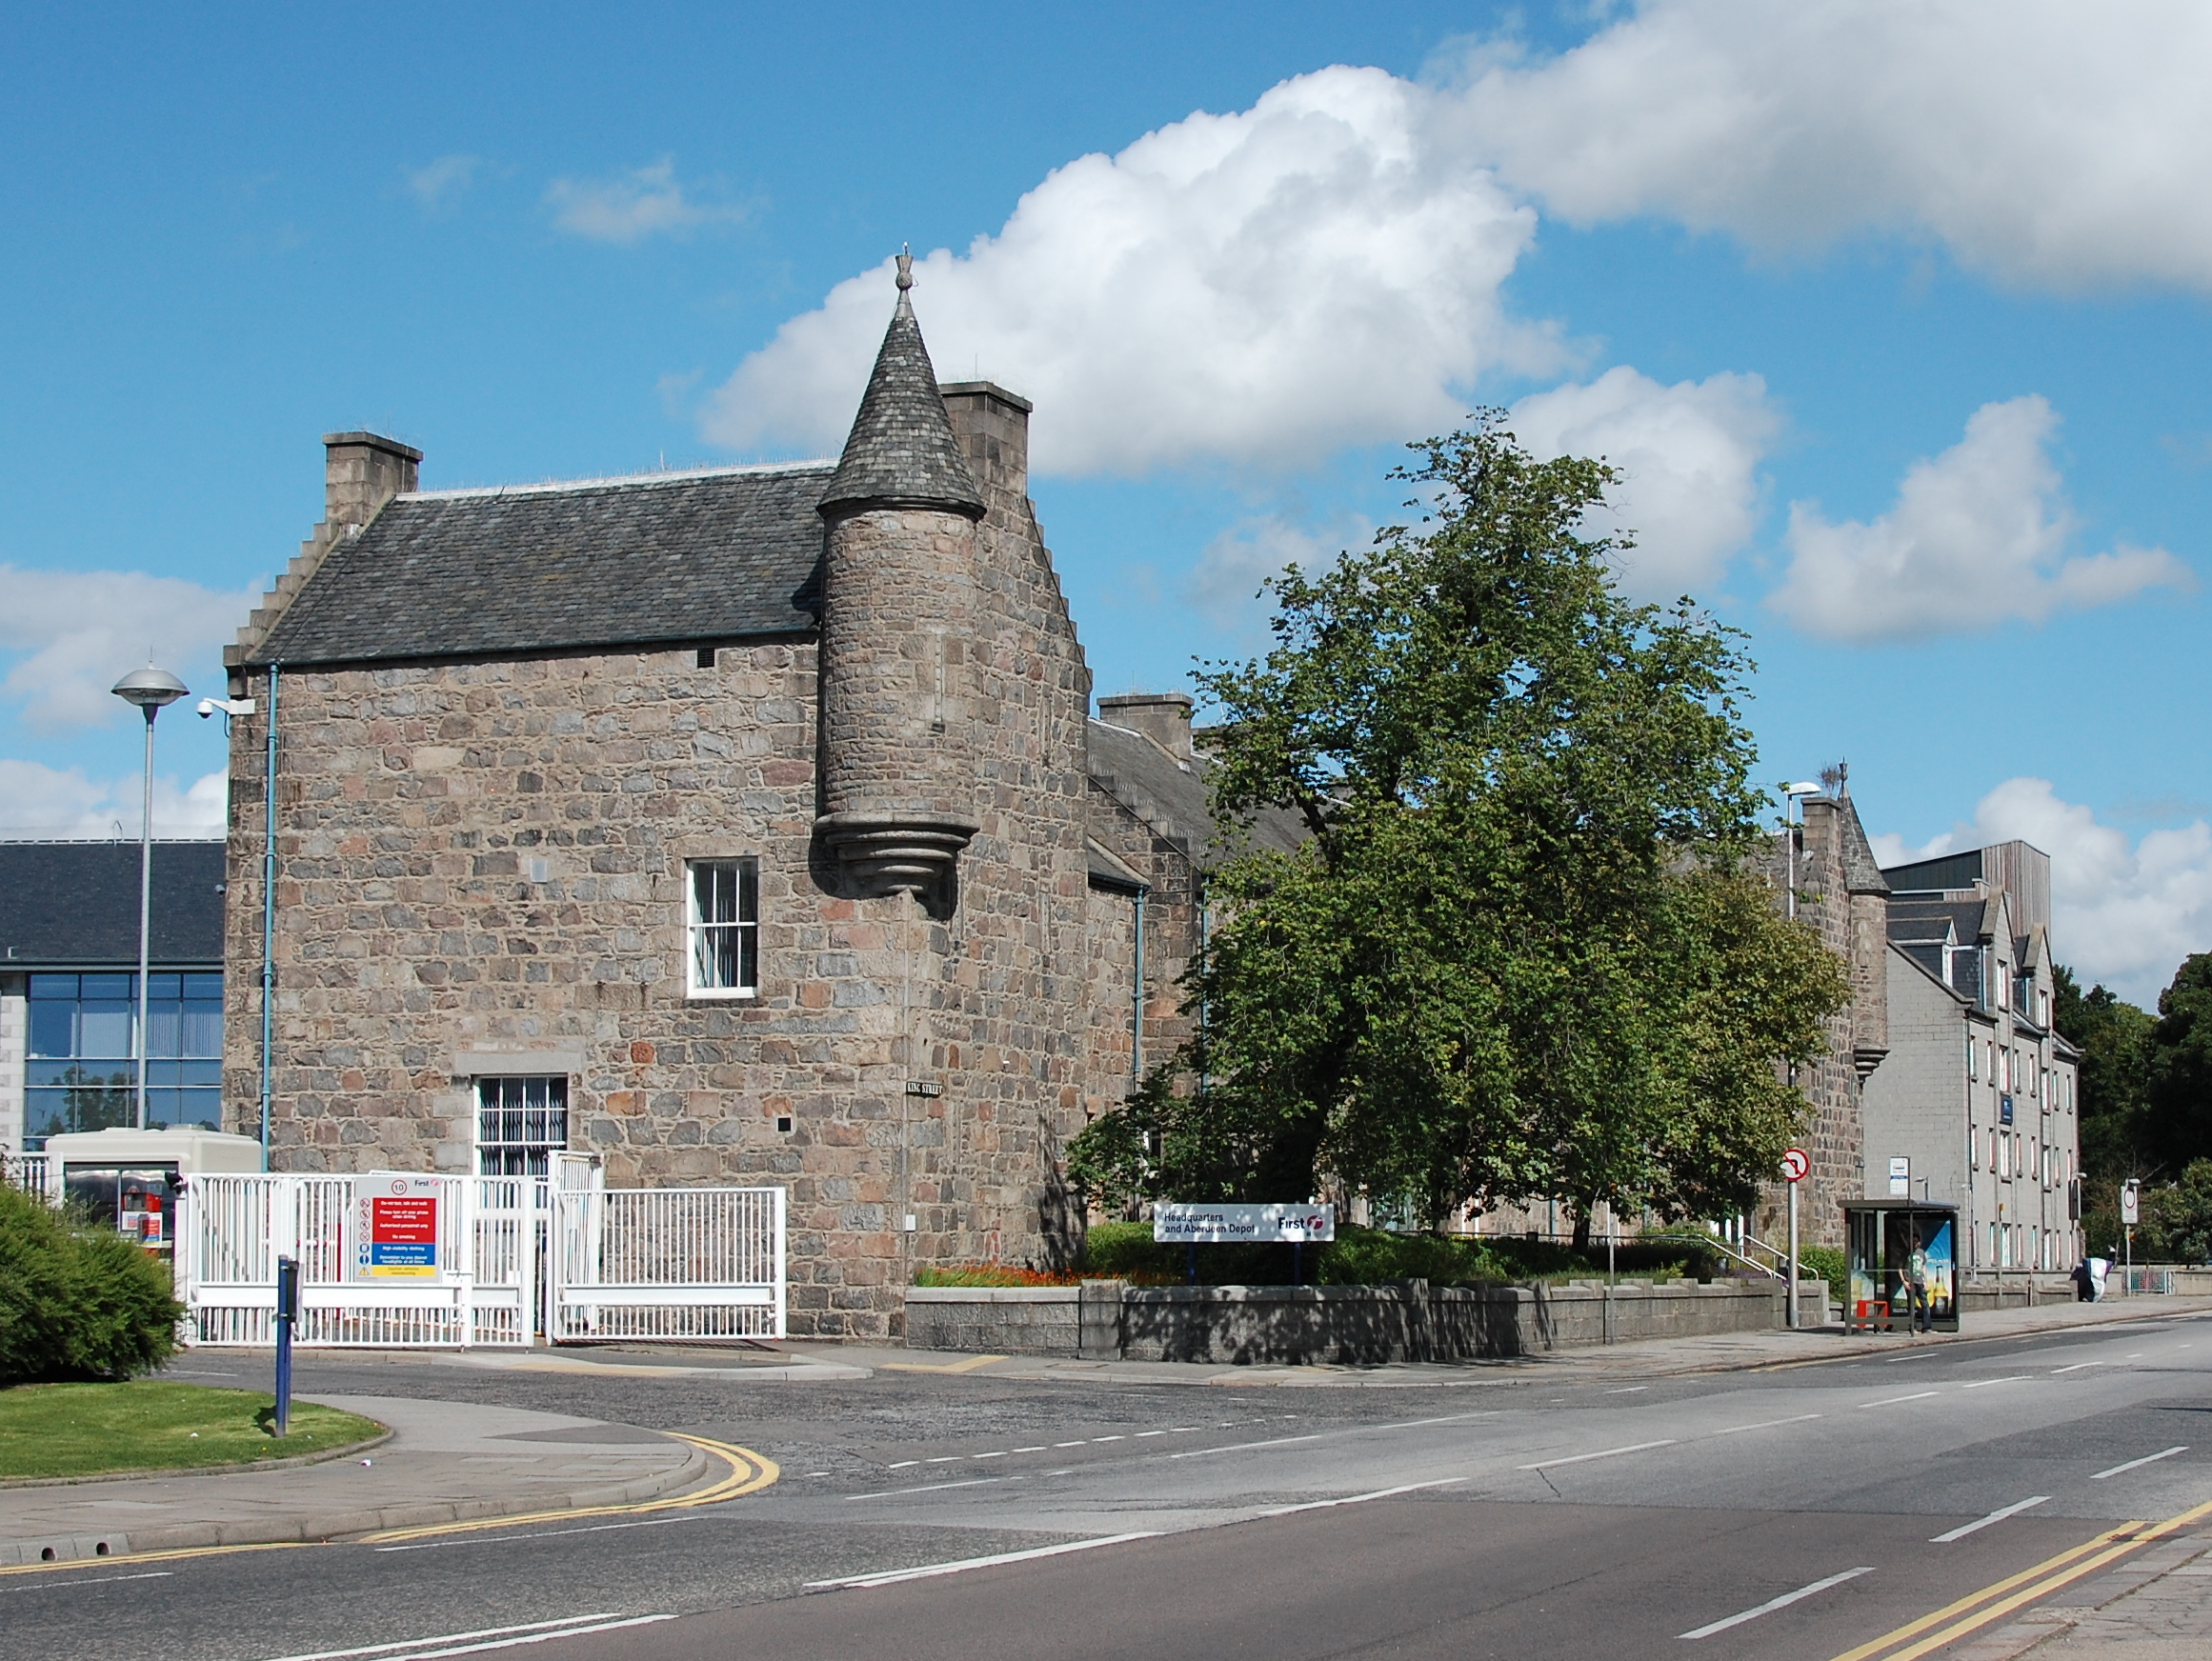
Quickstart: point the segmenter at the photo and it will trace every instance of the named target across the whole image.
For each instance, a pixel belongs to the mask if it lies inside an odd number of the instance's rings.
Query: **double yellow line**
[[[453,1533],[497,1530],[602,1516],[642,1514],[696,1508],[733,1500],[760,1491],[779,1480],[780,1469],[765,1456],[737,1445],[674,1432],[665,1433],[698,1448],[728,1467],[725,1476],[706,1488],[665,1499],[559,1510],[391,1530],[360,1536],[357,1544],[386,1545]]]
[[[2134,1521],[2123,1523],[2059,1554],[1832,1658],[1836,1661],[1916,1661],[2149,1544],[2212,1514],[2212,1501],[2156,1524]]]

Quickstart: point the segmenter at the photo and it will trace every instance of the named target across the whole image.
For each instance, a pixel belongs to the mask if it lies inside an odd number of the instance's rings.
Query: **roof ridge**
[[[391,500],[403,502],[490,498],[614,488],[638,488],[718,478],[832,470],[837,464],[826,457],[803,461],[664,470],[646,473],[605,475],[569,480],[551,480],[533,483],[457,488],[399,493]]]

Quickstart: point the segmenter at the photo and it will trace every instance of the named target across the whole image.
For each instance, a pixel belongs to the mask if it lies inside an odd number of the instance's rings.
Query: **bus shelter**
[[[1909,1265],[1916,1250],[1925,1255],[1930,1328],[1954,1332],[1960,1329],[1957,1265],[1957,1206],[1938,1202],[1894,1199],[1846,1202],[1847,1280],[1844,1314],[1847,1331],[1895,1331],[1912,1326],[1913,1311],[1907,1281]]]

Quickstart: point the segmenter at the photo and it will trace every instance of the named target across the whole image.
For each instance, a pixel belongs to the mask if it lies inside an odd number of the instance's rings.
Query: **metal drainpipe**
[[[1143,1038],[1145,951],[1145,918],[1148,889],[1140,885],[1136,891],[1134,901],[1135,943],[1132,993],[1133,1005],[1132,1080],[1141,1085],[1143,1067]]]
[[[268,695],[265,779],[265,843],[263,866],[263,948],[261,969],[260,1124],[263,1170],[268,1171],[271,1141],[273,952],[278,688],[281,667],[272,663],[270,670]]]

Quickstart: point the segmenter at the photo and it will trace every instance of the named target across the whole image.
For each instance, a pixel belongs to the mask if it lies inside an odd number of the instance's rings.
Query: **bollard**
[[[280,1256],[277,1264],[275,1390],[274,1422],[275,1433],[280,1439],[288,1434],[292,1389],[292,1346],[298,1303],[298,1262],[290,1256]]]

